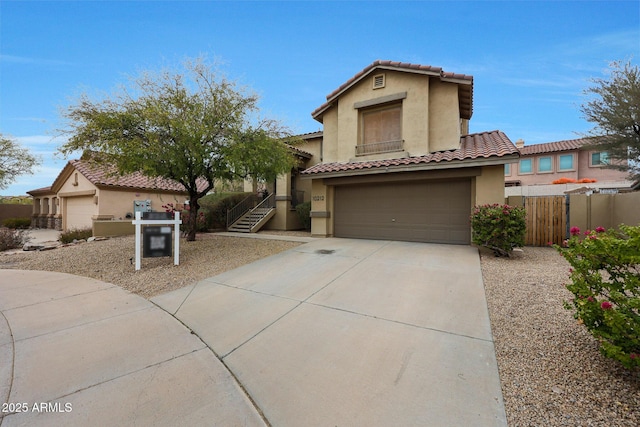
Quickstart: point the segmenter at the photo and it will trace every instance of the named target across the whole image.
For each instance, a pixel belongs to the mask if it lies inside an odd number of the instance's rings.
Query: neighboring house
[[[163,211],[162,206],[168,203],[182,206],[188,198],[187,193],[180,183],[160,178],[148,178],[138,172],[124,176],[111,175],[112,169],[93,165],[84,160],[70,160],[50,187],[33,190],[28,192],[34,199],[32,219],[32,227],[63,230],[91,228],[94,220],[118,220],[133,219],[135,202],[140,209],[150,201],[150,208],[156,211]]]
[[[602,151],[584,149],[587,144],[593,144],[593,140],[583,138],[541,144],[525,145],[522,140],[518,140],[515,145],[520,149],[521,156],[518,162],[505,165],[505,197],[519,195],[528,196],[562,195],[568,192],[585,188],[605,192],[615,192],[622,189],[629,189],[632,184],[626,172],[608,168],[609,160],[607,153]],[[554,180],[563,182],[574,179],[577,183],[569,183],[553,184]]]
[[[298,148],[313,154],[293,177],[278,181],[276,194],[288,194],[289,189],[304,189],[305,199],[312,202],[312,235],[465,244],[469,244],[471,234],[469,217],[473,206],[488,203],[504,203],[504,165],[516,161],[519,156],[518,150],[505,134],[498,130],[468,134],[473,107],[473,76],[446,72],[437,67],[387,61],[376,61],[358,73],[326,97],[327,101],[312,113],[313,118],[323,124],[323,132],[312,134],[306,140],[314,149],[307,149],[307,142]]]

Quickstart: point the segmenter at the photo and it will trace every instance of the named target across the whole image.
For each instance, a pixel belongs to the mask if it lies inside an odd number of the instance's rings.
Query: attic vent
[[[385,87],[385,74],[381,74],[373,76],[373,89],[376,89]]]

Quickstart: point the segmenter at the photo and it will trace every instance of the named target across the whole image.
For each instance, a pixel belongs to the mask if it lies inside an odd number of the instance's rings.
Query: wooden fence
[[[524,205],[527,215],[527,221],[525,241],[525,245],[532,246],[546,246],[551,242],[555,244],[561,244],[567,237],[567,216],[568,210],[567,197],[563,196],[545,196],[541,197],[524,197]]]

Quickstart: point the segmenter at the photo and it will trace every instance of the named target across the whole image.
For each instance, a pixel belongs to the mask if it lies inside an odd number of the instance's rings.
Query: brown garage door
[[[471,187],[469,179],[455,181],[428,181],[386,184],[374,184],[335,186],[335,209],[334,232],[335,236],[342,237],[463,244],[470,244],[470,234]]]

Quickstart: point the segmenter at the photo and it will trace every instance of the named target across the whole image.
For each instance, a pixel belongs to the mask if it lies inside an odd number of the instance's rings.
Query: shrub
[[[571,282],[565,287],[575,295],[573,300],[564,302],[565,309],[574,310],[574,317],[579,320],[600,343],[600,350],[607,357],[618,361],[627,368],[636,368],[640,366],[640,226],[634,227],[621,225],[618,230],[609,230],[599,227],[592,231],[588,229],[582,237],[577,227],[571,227],[572,238],[565,242],[565,247],[554,246],[571,265],[570,274]]]
[[[2,223],[3,226],[7,228],[14,229],[27,229],[30,227],[31,223],[31,219],[29,218],[6,218]]]
[[[187,232],[190,228],[190,211],[188,205],[183,209],[179,209],[171,203],[161,206],[169,213],[180,212],[180,218],[182,222],[179,229],[183,232]],[[208,224],[206,218],[204,209],[200,209],[197,216],[196,222],[197,226],[196,231],[199,232],[206,232],[208,229]]]
[[[31,240],[31,238],[26,230],[19,230],[7,228],[0,228],[0,251],[4,251],[10,249],[20,248],[26,243]]]
[[[218,197],[201,201],[199,202],[205,212],[205,217],[207,218],[208,224],[211,229],[226,229],[227,215],[227,210],[232,208],[247,197],[254,193],[247,192],[249,193],[242,192],[244,193],[230,193],[222,197]],[[209,198],[209,195],[204,197]]]
[[[520,247],[524,246],[524,238],[526,230],[526,212],[524,208],[497,204],[485,205],[475,207],[471,216],[472,236],[473,243],[493,250],[496,256],[508,256],[515,247]]]
[[[92,228],[85,228],[83,229],[72,229],[61,233],[59,237],[59,241],[64,244],[72,243],[75,240],[85,240],[92,236]]]
[[[311,202],[299,203],[295,208],[298,216],[305,230],[311,230],[311,219],[310,215],[311,209]]]

